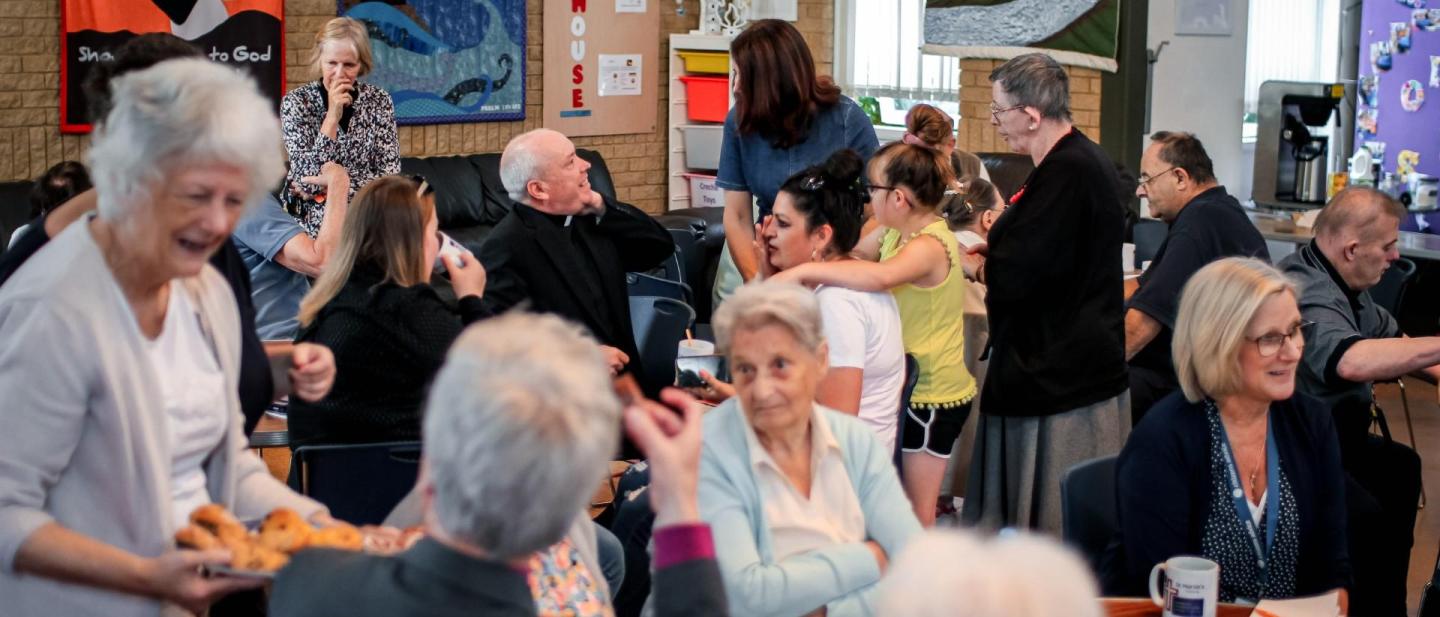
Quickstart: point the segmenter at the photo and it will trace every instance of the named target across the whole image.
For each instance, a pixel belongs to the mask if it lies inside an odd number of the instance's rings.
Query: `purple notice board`
[[[1415,171],[1440,177],[1440,0],[1365,0],[1362,15],[1359,57],[1359,84],[1356,109],[1356,148],[1374,140],[1385,144],[1383,167],[1386,172],[1397,171],[1400,152],[1409,150],[1419,155]],[[1422,216],[1407,216],[1401,229],[1440,234],[1440,212]]]

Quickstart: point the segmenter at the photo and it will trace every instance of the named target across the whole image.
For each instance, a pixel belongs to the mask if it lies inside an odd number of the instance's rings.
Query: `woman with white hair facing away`
[[[400,158],[394,106],[391,96],[382,88],[359,80],[374,68],[369,37],[364,24],[354,18],[338,17],[328,21],[317,34],[309,62],[309,71],[320,78],[296,88],[285,95],[280,103],[285,146],[291,164],[282,198],[312,237],[317,237],[323,218],[325,200],[317,195],[324,187],[306,183],[304,178],[319,176],[324,163],[333,161],[346,168],[350,176],[349,197],[375,178],[400,173]]]
[[[822,335],[820,311],[815,296],[801,286],[770,281],[744,285],[719,309],[714,319],[718,348],[728,357],[737,395],[706,415],[701,463],[700,508],[715,533],[717,555],[731,609],[739,616],[797,616],[822,609],[830,617],[874,614],[870,596],[891,554],[898,552],[920,529],[891,462],[892,454],[860,419],[815,404],[816,389],[827,370],[827,346]]]
[[[227,592],[260,586],[255,579],[201,577],[200,565],[227,563],[228,551],[177,551],[172,536],[196,507],[215,501],[247,521],[284,506],[319,524],[330,520],[323,506],[286,489],[248,449],[236,386],[240,348],[236,297],[207,260],[232,232],[241,213],[281,176],[279,122],[251,80],[234,70],[202,59],[167,61],[114,81],[114,107],[97,132],[89,156],[99,200],[98,215],[68,228],[15,273],[0,295],[0,399],[6,402],[7,431],[0,432],[0,593],[8,615],[156,615],[175,605],[196,613]]]
[[[1295,285],[1272,266],[1251,258],[1226,258],[1200,269],[1183,288],[1171,349],[1182,391],[1169,395],[1151,408],[1131,435],[1117,462],[1118,541],[1104,565],[1107,594],[1143,595],[1152,566],[1177,555],[1199,555],[1220,564],[1219,600],[1229,602],[1321,594],[1338,589],[1344,610],[1352,577],[1346,543],[1346,510],[1338,444],[1330,412],[1317,401],[1295,391],[1295,373],[1305,342],[1305,323],[1297,307]]]
[[[1101,617],[1102,609],[1095,580],[1086,565],[1071,551],[1052,540],[1038,535],[1010,534],[982,539],[970,532],[936,529],[916,538],[896,559],[890,572],[880,584],[877,596],[878,615],[897,617]]]

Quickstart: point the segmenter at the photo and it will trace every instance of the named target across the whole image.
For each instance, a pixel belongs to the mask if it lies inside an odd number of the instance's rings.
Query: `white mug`
[[[1122,270],[1127,273],[1135,270],[1135,254],[1136,246],[1132,243],[1122,243]]]
[[[715,354],[715,348],[714,343],[708,341],[697,339],[681,339],[679,342],[677,357],[706,356]]]
[[[1219,566],[1213,561],[1199,557],[1178,556],[1154,566],[1150,574],[1148,585],[1152,601],[1158,606],[1163,608],[1163,617],[1214,617],[1217,611],[1219,579]],[[1157,588],[1161,571],[1165,573],[1166,582],[1163,591]]]

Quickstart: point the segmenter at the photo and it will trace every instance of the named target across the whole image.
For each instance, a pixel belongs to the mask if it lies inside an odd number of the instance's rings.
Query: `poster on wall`
[[[526,20],[525,0],[338,0],[338,14],[363,21],[370,35],[375,67],[365,80],[387,90],[394,102],[397,125],[410,125],[517,120],[525,118],[525,66]]]
[[[170,33],[195,44],[211,59],[242,68],[255,77],[262,91],[278,106],[284,82],[283,0],[63,0],[61,4],[60,85],[60,129],[66,133],[89,133],[92,124],[83,85],[95,67],[112,60],[116,49],[133,38],[148,33]]]
[[[1119,0],[925,0],[922,49],[925,53],[969,58],[1008,59],[1029,52],[1044,51],[1063,64],[1115,72],[1117,68],[1116,55],[1118,48]]]
[[[1434,8],[1437,2],[1382,0],[1368,0],[1362,4],[1359,51],[1370,54],[1370,62],[1362,61],[1359,67],[1360,96],[1356,106],[1356,148],[1365,147],[1380,162],[1383,172],[1403,177],[1408,172],[1440,177],[1440,107],[1432,100],[1440,87],[1440,20],[1440,9]],[[1402,230],[1440,233],[1440,212],[1414,212],[1402,221]]]
[[[661,2],[644,3],[645,12],[633,12],[640,4],[618,1],[577,1],[548,3],[544,16],[544,63],[547,68],[543,76],[543,126],[571,136],[612,135],[651,133],[657,130],[658,104],[659,31]]]

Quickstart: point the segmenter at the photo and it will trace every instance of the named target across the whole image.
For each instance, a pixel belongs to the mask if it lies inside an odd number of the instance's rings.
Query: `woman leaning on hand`
[[[1069,80],[1063,68],[1047,55],[1034,53],[1010,59],[992,72],[992,124],[1013,151],[1029,155],[1037,166],[988,233],[988,245],[974,248],[989,255],[976,274],[985,287],[991,350],[984,384],[962,520],[987,527],[1022,526],[1060,533],[1060,476],[1078,462],[1118,453],[1130,428],[1128,376],[1123,347],[1123,288],[1121,263],[1124,217],[1116,192],[1115,167],[1100,148],[1071,124]]]
[[[98,129],[89,155],[98,197],[98,214],[68,227],[14,275],[0,293],[0,400],[5,401],[7,429],[0,432],[0,593],[7,615],[157,615],[170,603],[198,613],[227,592],[259,586],[254,579],[202,578],[198,566],[228,562],[228,552],[176,551],[173,536],[194,508],[214,501],[244,520],[258,518],[277,507],[288,507],[318,523],[329,519],[322,505],[294,493],[270,476],[266,466],[247,448],[237,387],[241,335],[235,295],[207,260],[227,240],[241,214],[281,175],[279,126],[269,104],[245,75],[201,58],[166,61],[113,81],[114,107]]]
[[[324,202],[313,196],[324,187],[304,183],[303,178],[318,176],[324,163],[333,161],[345,167],[350,175],[349,197],[370,181],[380,176],[400,173],[400,159],[393,101],[388,93],[380,87],[357,80],[370,72],[373,62],[369,39],[364,24],[352,18],[338,17],[327,22],[317,36],[310,63],[312,71],[321,78],[296,88],[285,95],[280,106],[285,145],[290,164],[282,202],[288,204],[310,236],[317,236],[323,217]]]
[[[1107,593],[1143,596],[1151,566],[1177,555],[1199,555],[1220,565],[1219,600],[1228,602],[1312,595],[1339,589],[1343,609],[1351,576],[1347,547],[1344,478],[1330,412],[1316,400],[1295,392],[1295,374],[1306,340],[1294,284],[1268,264],[1249,258],[1225,258],[1200,269],[1183,288],[1171,351],[1182,390],[1161,400],[1142,418],[1119,457],[1117,472],[1119,539],[1104,567]]]
[[[831,617],[874,614],[871,593],[891,554],[897,553],[920,529],[892,465],[892,453],[860,419],[815,404],[817,386],[825,375],[827,353],[816,296],[799,285],[759,281],[743,286],[718,310],[714,322],[719,350],[728,356],[737,395],[705,415],[700,487],[701,518],[711,524],[729,603],[735,615],[796,616],[823,610]]]

